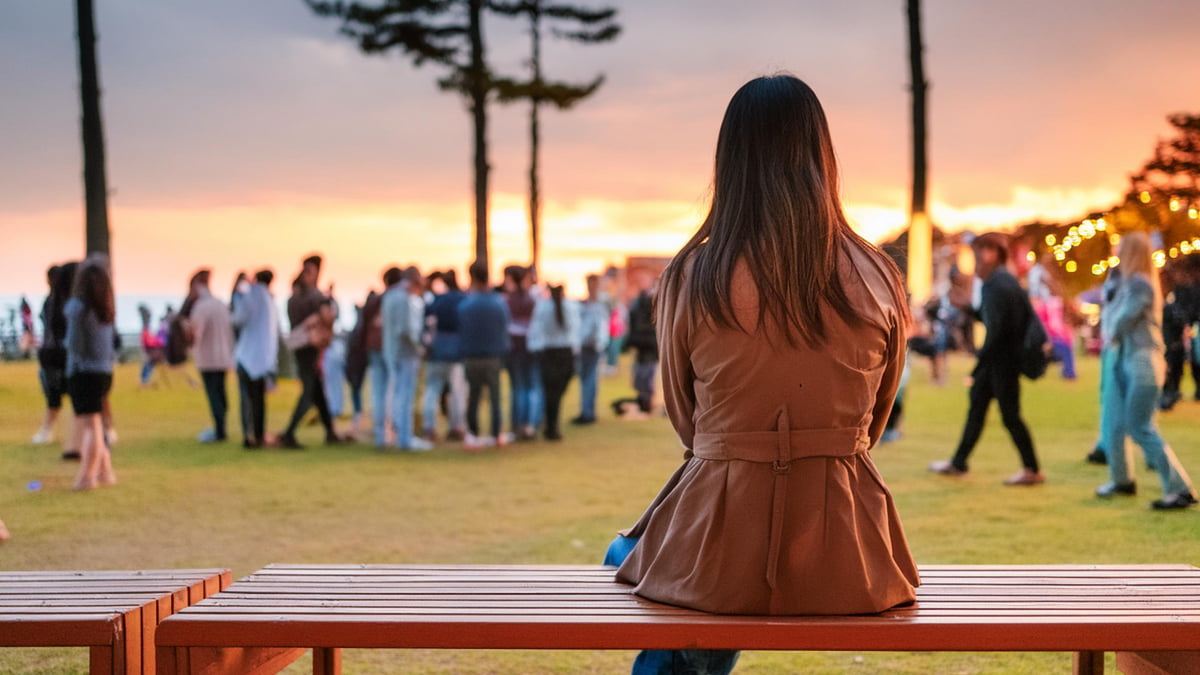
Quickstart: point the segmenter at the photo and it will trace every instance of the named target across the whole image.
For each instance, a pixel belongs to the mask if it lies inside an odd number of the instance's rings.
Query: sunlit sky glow
[[[270,265],[286,282],[304,254],[321,250],[328,258],[326,275],[350,301],[361,297],[388,263],[465,267],[471,253],[469,120],[459,99],[436,91],[434,66],[415,69],[400,57],[366,58],[298,0],[96,0],[115,263],[122,293],[181,293],[192,269],[212,266],[217,286],[225,289],[237,270]],[[543,114],[544,275],[581,292],[583,274],[633,254],[669,255],[689,236],[704,211],[717,129],[728,96],[749,77],[786,69],[809,81],[824,102],[842,165],[843,197],[851,220],[871,239],[891,234],[905,222],[909,175],[907,73],[903,0],[806,1],[614,0],[626,31],[618,42],[590,48],[547,44],[547,71],[579,80],[603,71],[609,80],[596,96],[570,112]],[[983,2],[925,0],[933,216],[946,229],[1005,227],[1036,219],[1069,219],[1112,205],[1124,193],[1128,174],[1146,159],[1170,112],[1200,109],[1200,49],[1193,33],[1200,11],[1194,0],[1087,0]],[[71,2],[6,3],[0,23],[0,234],[0,293],[40,293],[46,265],[80,255],[83,248],[77,79]],[[492,258],[495,265],[527,260],[525,107],[493,108]],[[486,28],[493,61],[500,70],[518,71],[527,43],[519,25],[491,18]]]

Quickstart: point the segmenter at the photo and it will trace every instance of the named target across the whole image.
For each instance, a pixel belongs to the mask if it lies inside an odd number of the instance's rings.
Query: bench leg
[[[1145,652],[1117,652],[1117,670],[1127,675],[1200,675],[1200,651],[1149,651]]]
[[[1104,659],[1104,652],[1096,651],[1087,651],[1083,652],[1076,652],[1073,661],[1073,675],[1103,675],[1105,666]]]
[[[313,664],[313,675],[341,675],[342,669],[342,656],[340,648],[313,648],[312,652]]]

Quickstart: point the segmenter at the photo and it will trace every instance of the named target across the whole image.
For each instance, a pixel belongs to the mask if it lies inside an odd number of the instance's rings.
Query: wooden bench
[[[648,602],[613,580],[613,568],[598,566],[270,566],[162,622],[157,635],[160,672],[184,675],[275,672],[311,647],[316,675],[340,673],[342,648],[551,649],[667,649],[690,648],[770,650],[901,651],[1074,651],[1074,673],[1103,673],[1105,651],[1117,652],[1119,668],[1128,673],[1200,673],[1200,569],[1188,566],[924,566],[917,605],[870,616],[808,617],[759,617],[714,615]]]
[[[90,673],[118,675],[123,674],[151,675],[155,673],[155,631],[162,619],[217,592],[232,582],[231,572],[226,569],[201,569],[197,570],[131,571],[28,571],[0,572],[0,647],[90,647]]]

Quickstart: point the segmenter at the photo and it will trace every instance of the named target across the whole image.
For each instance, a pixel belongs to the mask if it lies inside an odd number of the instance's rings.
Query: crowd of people
[[[152,387],[156,368],[179,368],[190,359],[200,380],[187,376],[193,387],[203,387],[212,424],[198,435],[200,443],[224,443],[230,434],[227,380],[233,372],[239,392],[242,444],[247,450],[269,446],[302,450],[297,434],[314,409],[327,445],[357,441],[364,417],[363,388],[370,386],[370,439],[377,447],[428,452],[439,441],[461,442],[469,451],[538,439],[557,442],[563,438],[563,397],[576,374],[580,383],[580,409],[569,421],[577,426],[595,423],[599,374],[613,343],[622,341],[625,325],[634,327],[628,344],[638,352],[632,409],[648,414],[654,398],[656,356],[654,328],[650,320],[652,276],[637,274],[639,295],[627,320],[623,306],[603,296],[600,276],[588,276],[586,299],[571,300],[562,285],[538,286],[533,267],[509,265],[499,286],[493,288],[486,265],[471,265],[468,288],[461,288],[455,269],[423,275],[417,267],[389,267],[382,276],[382,290],[372,290],[357,310],[353,331],[339,332],[333,289],[320,287],[321,256],[304,258],[286,304],[286,324],[282,324],[271,287],[275,276],[269,268],[238,276],[228,302],[212,294],[210,269],[195,271],[178,311],[169,306],[155,330],[149,308],[141,305],[142,387]],[[70,360],[67,356],[71,338],[85,333],[96,340],[114,339],[111,290],[74,262],[49,270],[50,290],[42,314],[44,329],[40,371],[48,407],[41,427],[32,438],[35,443],[50,443],[68,379],[78,371],[88,393],[111,386],[113,351],[89,351]],[[267,392],[274,389],[281,362],[280,349],[289,352],[301,390],[286,427],[272,437],[266,430]],[[73,438],[65,443],[64,459],[107,460],[94,444]],[[114,482],[109,464],[104,464],[79,481],[80,488]],[[354,410],[351,429],[337,428],[347,390]],[[86,303],[91,312],[73,319],[71,297]],[[111,413],[98,417],[112,443]],[[77,411],[108,403],[96,404],[88,396],[76,402]],[[485,395],[490,418],[485,429],[479,418]],[[501,376],[507,373],[508,398],[502,402]],[[86,374],[94,369],[107,373],[103,382]],[[625,400],[613,403],[618,414],[627,410]],[[104,292],[111,300],[97,307]]]

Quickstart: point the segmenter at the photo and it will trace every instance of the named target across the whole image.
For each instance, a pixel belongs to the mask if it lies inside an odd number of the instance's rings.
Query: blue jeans
[[[1114,353],[1107,361],[1108,370],[1102,409],[1102,432],[1111,480],[1117,484],[1133,482],[1135,478],[1131,462],[1131,453],[1126,444],[1127,435],[1141,447],[1147,461],[1159,474],[1164,494],[1194,494],[1186,473],[1173,452],[1160,436],[1153,419],[1160,392],[1160,376],[1154,362],[1157,357],[1151,348]]]
[[[389,363],[389,376],[392,384],[391,421],[395,432],[397,447],[408,449],[412,447],[414,424],[414,411],[418,377],[421,362],[418,356],[402,356]]]
[[[381,351],[371,349],[368,353],[368,373],[371,391],[372,423],[375,446],[382,447],[385,443],[386,438],[385,427],[387,416],[387,405],[389,377],[389,371],[388,366]]]
[[[740,652],[733,650],[709,650],[692,649],[688,650],[644,650],[636,657],[630,675],[728,675],[736,665]],[[619,566],[632,551],[637,542],[637,538],[631,538],[618,535],[610,545],[606,553],[603,564]]]
[[[1056,339],[1052,341],[1054,355],[1061,363],[1061,376],[1065,379],[1076,379],[1076,375],[1073,346],[1069,341]]]
[[[450,430],[461,431],[465,429],[466,383],[462,362],[428,361],[426,365],[426,371],[422,413],[423,429],[427,434],[435,432],[442,391],[449,386],[448,409],[448,418]]]
[[[519,431],[524,427],[533,427],[533,408],[532,404],[534,367],[532,355],[527,352],[515,352],[509,354],[506,364],[509,375],[510,389],[510,402],[511,428],[514,433]]]
[[[584,347],[580,352],[577,369],[579,374],[581,394],[580,403],[580,418],[592,420],[596,419],[596,411],[595,407],[598,384],[598,371],[600,359],[600,354],[596,349]]]

